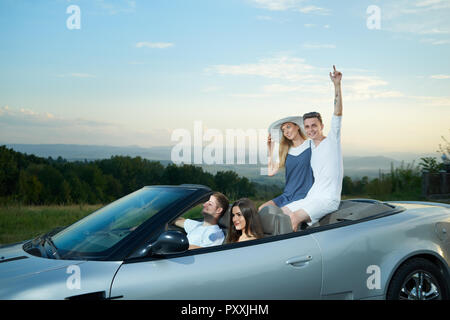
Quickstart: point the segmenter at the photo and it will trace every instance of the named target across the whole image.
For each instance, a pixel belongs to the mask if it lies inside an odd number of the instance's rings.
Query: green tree
[[[353,182],[350,176],[344,176],[342,186],[342,194],[347,195],[349,195],[353,194]]]
[[[113,175],[106,175],[105,178],[106,182],[105,189],[104,195],[105,193],[105,199],[103,199],[107,202],[111,202],[120,197],[123,195],[122,190],[122,186],[119,181],[112,176]]]
[[[355,180],[353,186],[353,194],[356,195],[362,195],[366,194],[366,188],[369,182],[369,180],[367,176],[365,176],[360,179]]]
[[[86,191],[86,184],[89,189],[91,188],[86,183],[84,186],[74,171],[70,171],[67,175],[66,178],[68,182],[71,187],[71,191],[70,196],[73,202],[79,204],[83,204],[88,202],[88,192]]]
[[[450,160],[450,142],[443,136],[441,136],[442,140],[443,140],[443,144],[439,144],[439,148],[438,152],[440,152],[446,156],[448,160],[449,158]],[[450,133],[450,128],[449,131]]]
[[[437,173],[443,168],[443,164],[442,163],[438,163],[436,158],[432,157],[421,157],[420,160],[419,166],[423,172],[424,169],[430,173]]]
[[[13,150],[9,149],[4,146],[0,146],[0,197],[10,196],[17,192],[17,182],[19,178],[19,172],[18,163]]]
[[[235,187],[238,181],[238,176],[236,172],[232,171],[220,171],[216,173],[214,180],[215,180],[216,190],[221,192],[228,196],[231,199],[237,199],[239,196],[238,192]]]
[[[40,165],[38,168],[37,176],[39,180],[43,184],[42,197],[44,204],[48,204],[59,203],[63,197],[61,194],[61,187],[63,183],[64,179],[61,173],[56,169],[52,166],[48,164],[49,165]]]
[[[41,204],[41,199],[40,199],[43,186],[36,176],[28,174],[25,170],[21,170],[19,175],[17,196],[19,201],[24,204]]]
[[[247,177],[239,177],[236,186],[235,190],[236,194],[236,198],[249,197],[253,197],[256,193],[255,184],[250,182]]]
[[[71,192],[71,187],[69,183],[68,183],[64,178],[60,184],[57,199],[57,203],[62,204],[68,204],[72,203]]]

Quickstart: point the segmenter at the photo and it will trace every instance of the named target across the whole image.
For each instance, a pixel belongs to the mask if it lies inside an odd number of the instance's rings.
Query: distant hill
[[[382,156],[352,157],[344,157],[344,171],[345,175],[352,177],[358,177],[367,176],[371,178],[379,176],[380,173],[386,173],[391,171],[391,165],[398,168],[403,162],[394,159]]]
[[[85,160],[90,161],[100,159],[108,159],[112,156],[126,156],[135,157],[139,156],[146,159],[160,161],[164,166],[171,162],[170,158],[172,147],[168,146],[144,148],[137,146],[127,146],[123,147],[100,145],[81,145],[59,144],[6,144],[7,147],[22,153],[31,154],[44,158],[51,157],[54,159],[61,157],[70,161]],[[390,157],[382,156],[366,156],[362,157],[350,156],[344,157],[344,174],[352,178],[359,178],[365,176],[371,178],[378,177],[380,172],[385,173],[389,172],[392,164],[398,168],[403,162]],[[239,174],[259,183],[284,185],[284,172],[280,172],[274,177],[269,177],[261,175],[261,166],[257,165],[201,165],[203,169],[214,174],[218,171],[232,170]],[[405,165],[425,155],[419,155],[407,154]]]
[[[171,147],[158,147],[144,148],[137,146],[127,146],[123,147],[100,145],[83,145],[61,144],[6,144],[7,147],[13,149],[18,152],[29,154],[33,154],[40,157],[51,157],[55,159],[61,157],[69,161],[107,159],[115,155],[135,157],[139,156],[143,158],[155,160],[170,160]]]

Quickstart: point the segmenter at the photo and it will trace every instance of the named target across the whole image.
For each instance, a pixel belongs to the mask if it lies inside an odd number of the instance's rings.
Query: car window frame
[[[148,218],[143,222],[134,230],[128,234],[123,238],[113,245],[105,250],[97,252],[81,252],[73,251],[71,254],[69,250],[64,259],[72,259],[80,257],[81,259],[90,260],[109,260],[108,257],[109,257],[120,248],[127,244],[133,238],[133,234],[139,233],[138,229],[141,229],[141,226],[150,224],[157,220],[161,213],[171,210],[186,199],[193,195],[188,193],[184,198],[180,198],[176,200],[169,204],[164,208]],[[133,193],[143,189],[148,188],[171,189],[177,186],[155,185],[157,186],[145,186],[133,192]],[[133,194],[130,193],[94,211],[89,215],[91,215],[102,209],[123,198],[127,196]],[[58,231],[59,232],[63,231],[63,229]],[[81,220],[74,222],[74,224]]]

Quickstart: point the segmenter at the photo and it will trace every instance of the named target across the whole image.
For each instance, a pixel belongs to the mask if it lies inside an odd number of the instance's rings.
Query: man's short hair
[[[316,112],[308,112],[303,115],[303,121],[307,120],[305,119],[313,118],[317,118],[321,124],[323,124],[322,119],[320,113]]]
[[[223,215],[227,210],[229,206],[229,199],[223,194],[219,192],[215,192],[211,195],[214,196],[217,201],[219,205],[223,210],[222,209],[221,215]]]

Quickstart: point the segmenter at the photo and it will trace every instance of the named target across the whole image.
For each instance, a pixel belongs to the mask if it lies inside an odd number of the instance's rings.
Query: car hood
[[[7,282],[20,278],[28,277],[37,274],[53,270],[67,267],[76,264],[80,264],[80,261],[74,262],[75,261],[50,259],[34,256],[29,254],[23,250],[23,243],[14,244],[5,246],[0,246],[0,283]]]

